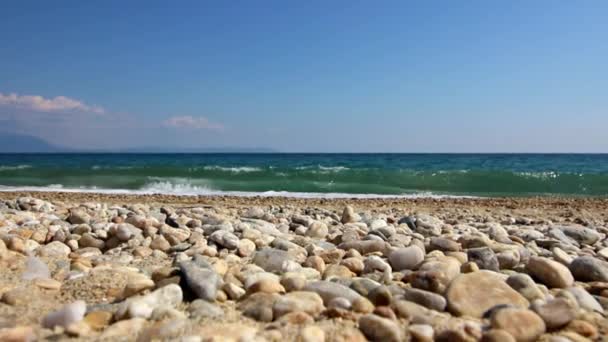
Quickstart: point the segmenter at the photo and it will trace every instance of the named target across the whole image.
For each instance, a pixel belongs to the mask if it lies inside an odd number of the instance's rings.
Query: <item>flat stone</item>
[[[105,340],[118,340],[123,339],[127,336],[134,337],[138,336],[138,335],[146,324],[146,320],[142,318],[134,318],[132,319],[124,320],[117,322],[106,328],[100,336],[100,339]]]
[[[304,312],[314,317],[324,310],[323,299],[316,292],[295,291],[287,294],[277,299],[273,306],[273,314],[275,319],[292,312]]]
[[[601,237],[601,234],[594,230],[586,227],[580,226],[569,226],[565,227],[560,227],[564,234],[582,244],[586,244],[591,245],[595,244]]]
[[[224,311],[218,306],[201,299],[197,299],[192,302],[188,310],[191,317],[197,319],[202,318],[217,317],[221,317],[224,315]]]
[[[504,308],[495,312],[491,318],[491,328],[504,330],[514,337],[517,341],[521,341],[525,342],[530,341],[536,341],[538,337],[544,333],[546,328],[544,322],[541,317],[540,317],[532,311],[526,309],[510,308]]]
[[[150,289],[154,288],[155,284],[153,280],[144,275],[139,273],[135,273],[128,276],[126,285],[123,293],[124,297],[129,297],[136,294],[144,291]]]
[[[371,314],[362,316],[359,320],[359,328],[370,341],[376,341],[399,342],[403,341],[404,335],[399,325],[395,322],[389,319],[384,318]]]
[[[43,289],[52,290],[58,290],[62,287],[62,283],[58,281],[53,279],[41,278],[37,278],[34,280],[34,284],[38,287]]]
[[[534,304],[531,306],[532,310],[538,314],[544,320],[547,329],[556,329],[567,324],[575,318],[577,313],[577,308],[569,301],[563,298],[556,298],[545,303],[539,304]]]
[[[580,281],[595,281],[608,282],[608,262],[589,256],[580,256],[582,257],[575,258],[569,266],[570,270],[575,278]]]
[[[388,254],[390,250],[390,244],[381,240],[359,240],[355,241],[344,242],[337,246],[343,250],[354,249],[363,255],[376,252],[381,252],[384,256]]]
[[[601,313],[605,312],[601,304],[590,294],[584,289],[580,287],[576,286],[565,289],[574,296],[579,306],[584,309],[590,311],[595,311]]]
[[[413,288],[409,288],[411,289],[406,289],[403,295],[403,299],[414,302],[423,306],[430,309],[438,311],[444,311],[447,305],[446,299],[442,296],[438,294],[431,292]]]
[[[462,316],[481,317],[486,311],[495,306],[503,304],[524,307],[528,307],[529,303],[527,299],[514,290],[496,273],[482,270],[482,271],[458,275],[452,282],[446,292],[446,296],[448,303],[448,309],[456,315]]]
[[[51,243],[41,246],[37,249],[37,253],[42,256],[61,258],[67,257],[71,252],[71,248],[62,242],[56,241],[51,242]]]
[[[293,256],[287,251],[271,248],[265,248],[255,253],[253,259],[253,263],[259,266],[268,272],[284,273],[285,266],[288,261],[293,261]]]
[[[314,281],[309,283],[304,287],[303,291],[307,291],[314,292],[321,296],[325,305],[327,305],[332,299],[340,297],[347,299],[351,303],[358,298],[361,297],[358,293],[351,289],[343,285],[334,282],[324,281]]]
[[[92,329],[97,330],[102,330],[109,325],[112,319],[113,315],[110,311],[94,311],[87,314],[84,318],[84,322],[88,324]]]
[[[547,258],[541,257],[531,257],[526,266],[527,271],[534,277],[544,284],[551,288],[565,288],[570,286],[574,283],[574,279],[569,269],[565,266],[557,262]]]
[[[278,279],[262,279],[247,287],[247,292],[250,293],[262,292],[267,293],[285,293],[285,289],[280,283]]]

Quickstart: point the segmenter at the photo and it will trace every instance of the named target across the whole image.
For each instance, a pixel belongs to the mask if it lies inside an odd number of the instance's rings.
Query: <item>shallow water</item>
[[[191,195],[218,194],[318,197],[445,196],[522,196],[543,195],[608,196],[608,154],[602,154],[0,154],[0,190],[88,191],[130,193],[158,193]]]

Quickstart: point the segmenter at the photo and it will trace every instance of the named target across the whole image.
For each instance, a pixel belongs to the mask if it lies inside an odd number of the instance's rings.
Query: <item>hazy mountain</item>
[[[145,147],[114,149],[72,149],[64,147],[56,146],[38,137],[26,135],[0,132],[0,153],[273,153],[278,151],[267,148],[251,148],[229,147],[190,148],[172,147]]]
[[[268,148],[253,148],[231,147],[218,147],[196,148],[167,147],[140,147],[138,148],[129,148],[116,150],[113,152],[124,153],[274,153],[278,151]]]
[[[40,138],[27,135],[0,132],[0,153],[44,153],[63,152],[67,150],[56,146],[55,146]]]

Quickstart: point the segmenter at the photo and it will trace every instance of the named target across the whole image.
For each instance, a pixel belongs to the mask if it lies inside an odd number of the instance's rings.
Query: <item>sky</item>
[[[309,1],[13,1],[0,2],[0,131],[38,136],[54,144],[77,149],[111,149],[152,146],[199,147],[262,147],[287,152],[608,152],[608,2],[604,1]]]

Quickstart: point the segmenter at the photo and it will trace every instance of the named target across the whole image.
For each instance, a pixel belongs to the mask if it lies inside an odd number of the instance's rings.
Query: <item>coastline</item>
[[[445,209],[444,205],[448,204],[453,207],[501,208],[512,210],[538,209],[549,210],[575,209],[600,210],[608,208],[608,198],[604,197],[580,196],[544,196],[522,197],[461,197],[457,196],[435,197],[365,197],[347,196],[335,198],[327,197],[295,197],[278,195],[274,196],[251,195],[247,196],[219,195],[185,195],[159,194],[108,193],[89,191],[85,192],[43,191],[0,191],[0,200],[7,200],[27,196],[50,201],[59,201],[71,203],[96,201],[115,204],[121,204],[137,202],[152,204],[169,204],[183,206],[198,204],[203,205],[229,205],[243,207],[257,205],[281,205],[318,206],[328,208],[338,208],[347,205],[355,205],[367,208],[390,207],[404,207],[436,210]]]

